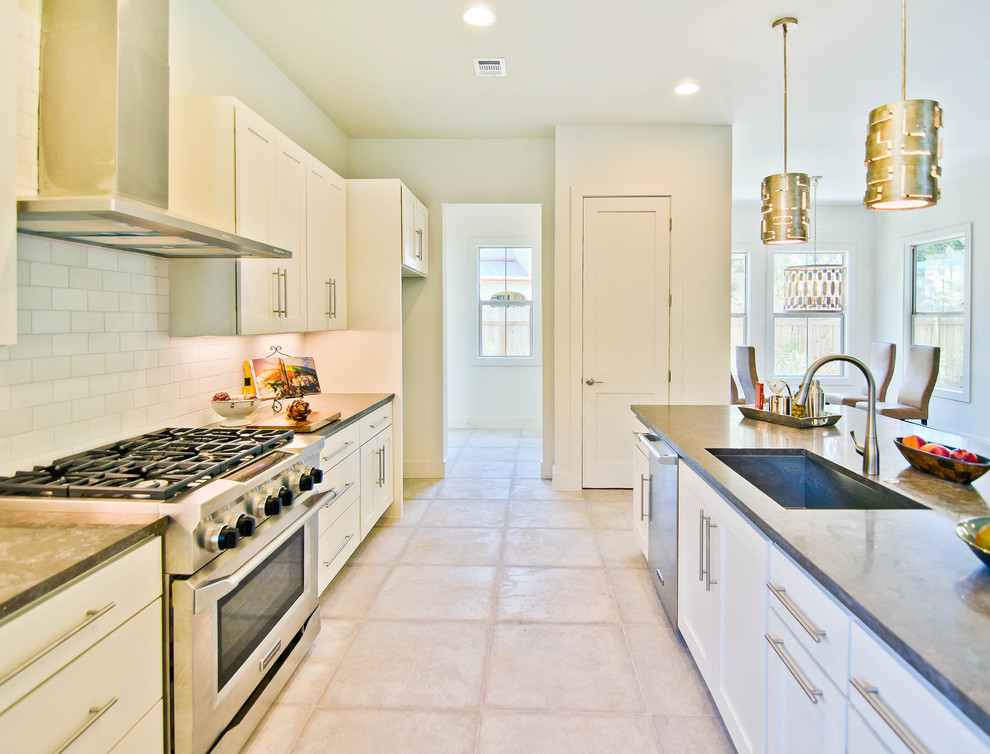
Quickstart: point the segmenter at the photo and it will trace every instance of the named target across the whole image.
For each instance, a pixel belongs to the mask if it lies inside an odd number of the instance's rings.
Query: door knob
[[[585,381],[586,385],[591,386],[595,384],[603,384],[603,381],[596,380],[592,378],[587,378]]]

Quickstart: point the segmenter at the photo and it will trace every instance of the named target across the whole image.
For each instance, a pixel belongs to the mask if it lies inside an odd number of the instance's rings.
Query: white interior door
[[[589,197],[584,199],[583,222],[583,446],[582,485],[586,488],[629,488],[632,480],[629,406],[633,404],[663,404],[668,402],[669,372],[669,337],[670,197]]]

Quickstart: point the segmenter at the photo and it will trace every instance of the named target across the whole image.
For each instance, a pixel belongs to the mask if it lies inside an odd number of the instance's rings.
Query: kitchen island
[[[866,412],[850,408],[841,409],[843,417],[835,428],[800,430],[743,418],[734,406],[633,406],[633,414],[675,448],[682,461],[778,548],[811,575],[824,589],[984,732],[990,730],[990,573],[952,531],[957,520],[990,513],[990,474],[971,485],[955,485],[913,470],[893,446],[892,438],[909,434],[990,455],[990,446],[914,424],[880,417],[877,424],[881,453],[878,485],[928,506],[932,510],[786,510],[707,450],[713,448],[806,450],[854,473],[862,474],[862,458],[856,453],[848,432],[853,429],[861,440],[865,432]]]

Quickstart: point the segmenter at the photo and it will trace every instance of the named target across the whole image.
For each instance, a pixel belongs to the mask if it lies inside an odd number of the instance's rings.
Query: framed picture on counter
[[[250,360],[251,379],[258,397],[264,399],[274,398],[285,386],[292,386],[299,389],[304,394],[320,393],[320,387],[314,359],[310,357],[275,356]]]

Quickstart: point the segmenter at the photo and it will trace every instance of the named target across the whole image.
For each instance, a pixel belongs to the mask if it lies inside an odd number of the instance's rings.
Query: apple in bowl
[[[945,446],[935,443],[927,443],[918,448],[922,451],[934,455],[945,457],[950,457],[951,451]]]

